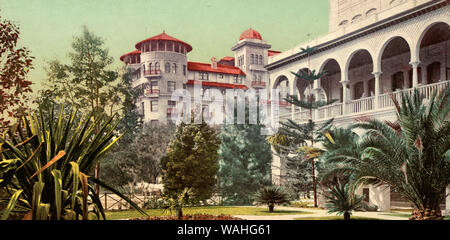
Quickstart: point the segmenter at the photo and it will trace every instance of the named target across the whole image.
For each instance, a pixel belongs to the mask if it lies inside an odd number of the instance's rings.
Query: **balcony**
[[[153,98],[155,97],[159,97],[160,95],[160,90],[158,89],[146,89],[144,93],[145,97]]]
[[[147,70],[143,72],[144,77],[160,77],[161,75],[161,70]]]
[[[397,101],[401,101],[402,93],[412,94],[413,90],[412,88],[410,89],[406,89],[399,91],[379,95],[377,100],[373,97],[364,98],[350,101],[345,104],[341,103],[337,103],[326,106],[313,111],[311,115],[308,110],[302,110],[294,112],[294,120],[301,122],[305,122],[312,117],[313,120],[320,121],[327,120],[331,118],[350,117],[357,119],[379,111],[392,110],[394,109],[394,103],[391,98],[395,98]],[[420,94],[426,99],[430,99],[434,91],[438,91],[442,90],[449,85],[450,81],[444,81],[436,83],[422,86],[417,88]],[[290,114],[280,115],[280,119],[290,119],[292,115]]]
[[[264,88],[266,87],[266,83],[264,82],[256,81],[252,81],[251,83],[251,87],[256,88]]]

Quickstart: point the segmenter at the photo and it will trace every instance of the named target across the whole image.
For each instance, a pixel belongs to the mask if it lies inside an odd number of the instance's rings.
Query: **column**
[[[445,215],[450,216],[450,185],[448,185],[446,189],[446,194],[445,209]]]
[[[316,101],[322,100],[323,99],[319,99],[319,89],[321,85],[321,79],[319,79],[315,81],[313,87],[313,92]],[[313,110],[314,119],[317,120],[319,119],[319,109],[314,109],[316,110]]]
[[[413,71],[412,72],[413,76],[412,77],[412,83],[414,85],[410,87],[415,88],[419,87],[418,86],[418,70],[417,70],[420,63],[420,61],[416,61],[414,62],[410,62],[410,63],[412,66]],[[423,76],[422,79],[424,79]]]
[[[364,95],[366,98],[370,96],[369,89],[369,82],[370,81],[367,80],[363,81]]]
[[[343,90],[343,100],[342,111],[344,116],[347,112],[346,107],[347,109],[347,102],[349,101],[348,96],[349,98],[349,92],[350,90],[348,88],[349,81],[347,80],[345,81],[341,81],[340,83],[342,84]]]
[[[372,74],[374,75],[375,79],[375,85],[374,102],[374,109],[376,109],[380,107],[379,101],[380,89],[380,81],[382,72],[373,72]]]
[[[404,70],[403,73],[403,78],[404,82],[403,83],[403,88],[401,89],[407,89],[411,87],[408,86],[409,82],[409,70]]]
[[[294,121],[295,119],[295,106],[293,103],[291,106],[291,120]],[[293,84],[290,84],[290,94],[291,96],[295,96],[296,92],[295,94],[295,84],[291,83]]]
[[[370,185],[369,188],[369,204],[378,206],[378,211],[385,212],[391,211],[390,210],[390,187],[386,185],[380,186],[375,187],[374,185]]]

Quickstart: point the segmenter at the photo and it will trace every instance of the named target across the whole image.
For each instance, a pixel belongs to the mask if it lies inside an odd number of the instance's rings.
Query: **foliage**
[[[178,196],[174,197],[164,196],[163,199],[165,203],[164,207],[162,207],[172,213],[176,213],[178,220],[181,220],[183,217],[183,211],[182,209],[190,204],[191,204],[191,199],[193,199],[193,193],[191,189],[185,188]]]
[[[217,215],[219,216],[204,214],[196,214],[192,215],[186,215],[180,218],[172,216],[154,217],[134,218],[129,220],[220,220],[218,221],[227,220],[243,220],[243,219],[235,217],[233,217],[229,215]]]
[[[278,186],[266,186],[268,187],[264,187],[257,192],[255,196],[255,200],[257,204],[267,204],[269,209],[269,212],[273,212],[274,208],[274,206],[278,204],[278,205],[286,203],[289,203],[289,197],[285,190]]]
[[[219,171],[218,175],[219,181],[219,190],[225,204],[236,205],[246,205],[251,204],[253,200],[251,194],[255,192],[262,187],[270,184],[271,180],[271,167],[272,155],[270,145],[266,142],[265,137],[261,135],[262,125],[250,124],[224,124],[221,130],[220,137],[221,143],[219,151]]]
[[[439,93],[435,92],[429,101],[425,102],[417,89],[410,95],[404,93],[400,103],[393,99],[396,107],[397,122],[384,122],[377,120],[367,120],[352,126],[366,131],[361,140],[353,147],[349,145],[345,146],[341,144],[329,161],[333,161],[339,164],[335,169],[329,171],[328,175],[344,172],[355,179],[354,184],[387,184],[394,190],[413,203],[416,209],[411,219],[442,219],[439,203],[443,200],[446,186],[450,183],[450,124],[448,120],[450,108],[450,90],[447,88]],[[361,154],[356,154],[359,150]]]
[[[329,209],[329,213],[336,213],[339,215],[344,215],[344,220],[350,220],[351,212],[359,208],[363,207],[363,202],[364,196],[359,196],[355,195],[353,190],[349,184],[342,184],[339,180],[337,184],[327,192],[329,193],[324,195],[327,200],[325,207]]]
[[[104,41],[99,37],[95,35],[84,26],[81,36],[76,36],[72,44],[73,52],[68,54],[71,61],[69,64],[62,63],[57,60],[49,61],[47,71],[48,78],[45,84],[45,88],[40,92],[40,104],[46,106],[50,106],[56,103],[63,103],[77,108],[82,112],[89,112],[93,111],[99,116],[105,114],[111,116],[121,110],[122,106],[121,104],[122,99],[119,95],[123,92],[124,86],[123,80],[117,84],[118,73],[109,69],[113,62],[113,58],[109,56],[108,50],[103,47]]]
[[[32,64],[34,57],[30,56],[30,51],[24,47],[18,47],[17,44],[19,39],[20,31],[19,27],[10,21],[0,17],[0,130],[5,130],[5,128],[11,125],[11,121],[13,117],[21,116],[28,107],[27,106],[30,100],[29,95],[32,91],[30,86],[32,82],[26,80],[26,76],[33,67]]]
[[[152,183],[157,183],[157,179],[161,174],[161,159],[165,156],[167,149],[175,131],[175,125],[170,122],[166,124],[160,123],[150,123],[144,124],[142,130],[134,134],[129,131],[110,152],[102,163],[102,170],[100,175],[105,181],[111,185],[122,186],[129,183],[133,184],[141,182]]]
[[[196,201],[204,201],[210,198],[216,185],[216,178],[218,170],[218,152],[220,140],[215,130],[210,127],[204,122],[200,124],[191,124],[182,123],[177,127],[174,138],[170,142],[167,153],[161,160],[161,166],[163,174],[164,195],[173,198],[177,196],[186,188],[191,189]]]
[[[2,203],[8,202],[7,206],[2,213],[2,219],[7,219],[11,212],[19,212],[26,213],[25,219],[50,219],[54,220],[67,219],[76,219],[105,218],[104,210],[98,196],[93,189],[92,184],[98,184],[120,196],[137,209],[141,210],[133,202],[112,188],[90,175],[98,161],[119,138],[114,134],[117,123],[114,117],[93,119],[94,113],[89,114],[78,123],[74,121],[77,111],[72,111],[67,119],[63,117],[63,110],[61,106],[56,116],[52,109],[50,117],[45,116],[41,112],[23,117],[21,122],[15,126],[15,130],[3,135],[0,140],[1,157],[0,168],[0,187],[6,190],[8,194],[8,199],[2,199]]]

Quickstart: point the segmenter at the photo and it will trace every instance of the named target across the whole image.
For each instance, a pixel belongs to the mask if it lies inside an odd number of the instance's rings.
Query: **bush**
[[[269,211],[270,212],[272,213],[276,204],[281,205],[279,204],[289,203],[289,199],[288,195],[285,191],[285,190],[280,187],[276,186],[269,186],[261,189],[256,193],[255,200],[257,204],[259,204],[264,205],[264,204],[268,205]]]

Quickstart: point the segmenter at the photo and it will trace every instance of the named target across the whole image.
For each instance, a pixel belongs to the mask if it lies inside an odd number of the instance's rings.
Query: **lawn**
[[[344,220],[344,217],[342,216],[328,216],[324,217],[312,217],[298,218],[293,219],[295,220]],[[352,216],[351,219],[352,220],[381,220],[377,218],[360,217],[356,216]]]
[[[268,209],[264,208],[250,207],[237,207],[215,206],[210,206],[206,207],[192,207],[183,209],[183,214],[198,214],[221,215],[219,214],[228,215],[249,215],[260,216],[283,215],[292,215],[309,214],[309,212],[302,211],[280,210],[276,210],[272,213],[268,213]],[[143,217],[138,211],[134,210],[128,210],[126,211],[110,212],[106,212],[106,217],[108,220],[112,220],[127,219],[132,218]],[[171,215],[171,213],[160,209],[154,209],[150,210],[145,210],[146,213],[151,216],[164,216]]]

